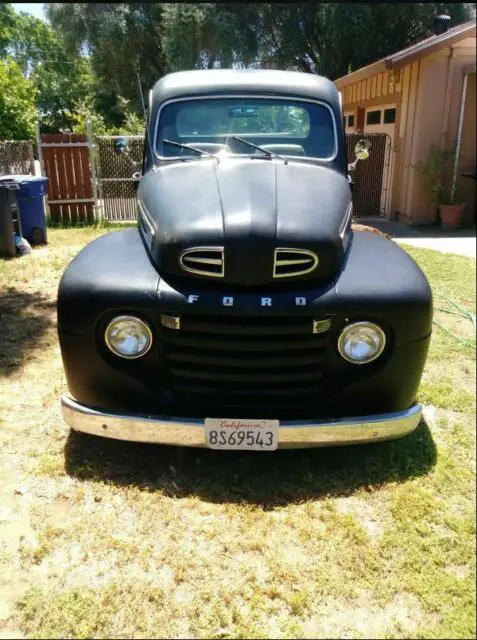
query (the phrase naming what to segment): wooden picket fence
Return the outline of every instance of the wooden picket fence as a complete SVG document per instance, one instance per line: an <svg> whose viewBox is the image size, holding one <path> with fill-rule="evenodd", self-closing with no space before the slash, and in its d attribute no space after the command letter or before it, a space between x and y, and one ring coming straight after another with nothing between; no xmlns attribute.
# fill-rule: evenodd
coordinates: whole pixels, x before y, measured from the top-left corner
<svg viewBox="0 0 477 640"><path fill-rule="evenodd" d="M53 222L65 222L74 225L80 222L94 222L95 218L96 191L94 180L94 164L91 139L87 134L41 134L38 145L42 172L48 179L48 204L51 218Z"/></svg>

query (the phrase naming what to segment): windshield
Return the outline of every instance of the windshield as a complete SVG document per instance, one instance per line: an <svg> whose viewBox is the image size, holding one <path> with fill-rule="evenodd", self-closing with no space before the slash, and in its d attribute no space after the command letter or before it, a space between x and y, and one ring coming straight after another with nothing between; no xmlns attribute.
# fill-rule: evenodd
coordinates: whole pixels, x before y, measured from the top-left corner
<svg viewBox="0 0 477 640"><path fill-rule="evenodd" d="M273 153L283 156L298 156L321 160L332 160L336 152L336 138L332 112L327 106L317 103L286 99L221 97L197 100L183 100L167 104L161 109L156 134L156 153L163 158L198 157L185 148L180 149L162 141L167 140L201 149L210 153L222 155L264 156L264 152L234 140L231 136L238 136Z"/></svg>

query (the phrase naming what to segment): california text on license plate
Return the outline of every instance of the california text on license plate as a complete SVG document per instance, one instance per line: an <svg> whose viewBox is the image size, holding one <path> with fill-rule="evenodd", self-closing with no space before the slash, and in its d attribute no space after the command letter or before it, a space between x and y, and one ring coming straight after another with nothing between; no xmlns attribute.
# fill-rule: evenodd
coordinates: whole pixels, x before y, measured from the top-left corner
<svg viewBox="0 0 477 640"><path fill-rule="evenodd" d="M244 450L256 450L261 451L274 450L278 447L279 425L279 420L243 419L229 419L205 418L205 438L206 446L213 449Z"/></svg>

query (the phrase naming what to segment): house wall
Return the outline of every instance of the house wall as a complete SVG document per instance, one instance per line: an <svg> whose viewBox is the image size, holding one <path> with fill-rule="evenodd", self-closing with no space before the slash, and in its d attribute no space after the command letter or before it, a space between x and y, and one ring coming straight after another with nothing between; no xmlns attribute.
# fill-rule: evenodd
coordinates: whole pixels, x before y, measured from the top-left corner
<svg viewBox="0 0 477 640"><path fill-rule="evenodd" d="M448 89L452 79L452 74L450 50L446 49L424 58L418 62L418 76L416 86L412 89L415 93L413 105L408 114L409 121L406 133L407 146L402 169L406 172L406 176L401 178L401 183L398 187L402 193L398 215L399 219L410 224L429 224L434 222L436 218L436 208L432 201L431 196L426 190L413 166L426 159L430 145L434 142L438 143L445 142L442 137L446 124L449 107L449 94Z"/></svg>
<svg viewBox="0 0 477 640"><path fill-rule="evenodd" d="M465 172L476 172L476 148L477 144L476 135L476 115L477 111L476 96L476 71L468 75L464 116L461 141L461 145L457 175L455 198L455 202L464 202L466 206L464 214L464 220L466 224L476 224L476 182L471 179L462 177L461 174Z"/></svg>
<svg viewBox="0 0 477 640"><path fill-rule="evenodd" d="M392 188L391 213L392 218L398 217L400 212L405 211L408 185L412 171L409 162L413 140L412 135L416 108L417 94L420 66L418 61L403 68L403 92L401 105L397 115L397 123L395 135L395 158Z"/></svg>
<svg viewBox="0 0 477 640"><path fill-rule="evenodd" d="M449 48L420 60L420 65L414 125L411 132L412 142L408 165L413 165L426 159L432 142L451 148L456 144L464 75L471 62L475 63L475 38L474 47L460 46ZM400 219L411 224L429 224L436 221L436 208L429 193L424 188L418 174L411 166L409 179L406 189L405 203L399 215ZM473 156L475 161L475 108L474 110ZM471 118L469 110L467 129L471 135Z"/></svg>
<svg viewBox="0 0 477 640"><path fill-rule="evenodd" d="M343 101L343 106L347 106L347 111L355 112L358 106L363 106L368 102L375 104L386 104L395 100L390 100L391 96L396 98L402 93L403 81L403 74L401 70L380 73L367 79L348 85L342 89Z"/></svg>
<svg viewBox="0 0 477 640"><path fill-rule="evenodd" d="M410 224L429 224L435 222L436 210L429 193L425 190L413 165L426 158L431 144L436 143L451 147L456 141L464 74L470 64L475 66L476 52L476 38L468 38L451 47L445 48L397 70L377 74L370 78L340 88L343 96L343 110L354 115L357 123L358 108L365 108L395 102L397 111L394 138L392 188L390 215ZM465 170L475 170L475 112L475 75L469 80L464 125L464 133L459 173ZM466 216L471 219L475 214L475 183L471 180L458 178L455 195L467 203Z"/></svg>

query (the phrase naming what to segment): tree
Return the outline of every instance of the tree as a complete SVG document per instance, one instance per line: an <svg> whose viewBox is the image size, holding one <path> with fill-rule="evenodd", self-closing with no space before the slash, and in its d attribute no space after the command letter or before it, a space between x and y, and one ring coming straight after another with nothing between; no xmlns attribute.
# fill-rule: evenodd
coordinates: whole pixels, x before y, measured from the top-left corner
<svg viewBox="0 0 477 640"><path fill-rule="evenodd" d="M257 4L260 17L256 34L262 63L272 68L293 68L303 71L321 74L333 79L371 63L432 35L433 18L440 13L449 13L453 25L465 22L471 15L470 4L462 3L314 3L307 2L288 4Z"/></svg>
<svg viewBox="0 0 477 640"><path fill-rule="evenodd" d="M245 3L239 4L212 3L192 4L172 4L164 4L162 15L163 38L162 43L167 70L172 71L187 69L239 66L250 65L256 58L258 51L255 33L258 16L257 7Z"/></svg>
<svg viewBox="0 0 477 640"><path fill-rule="evenodd" d="M443 12L449 13L455 25L469 19L471 5L463 3L315 3L309 2L287 3L205 3L49 3L47 14L54 27L64 35L72 55L87 51L98 83L95 102L109 124L118 126L124 119L120 101L125 98L136 113L141 113L136 72L140 71L143 87L150 88L164 73L184 69L226 67L262 67L292 69L321 74L333 79L390 54L432 34L433 16Z"/></svg>
<svg viewBox="0 0 477 640"><path fill-rule="evenodd" d="M34 137L35 127L35 122L37 118L37 110L35 102L36 90L31 80L24 77L20 65L14 60L0 60L0 140L26 140Z"/></svg>
<svg viewBox="0 0 477 640"><path fill-rule="evenodd" d="M91 71L89 58L82 56L75 56L68 53L62 38L45 22L25 13L17 14L9 4L0 5L0 54L2 58L15 61L21 69L24 77L29 79L36 90L37 104L42 125L53 130L71 125L68 115L76 102L83 100L94 91L94 79Z"/></svg>
<svg viewBox="0 0 477 640"><path fill-rule="evenodd" d="M93 71L97 79L97 95L95 102L102 111L108 124L117 126L123 121L125 116L121 108L121 99L127 100L134 111L140 113L140 102L136 72L139 71L143 85L148 88L164 73L165 67L162 45L162 32L161 25L163 4L157 3L68 3L49 3L47 10L47 15L54 28L63 33L71 54L77 55L82 52L87 52L90 57Z"/></svg>

